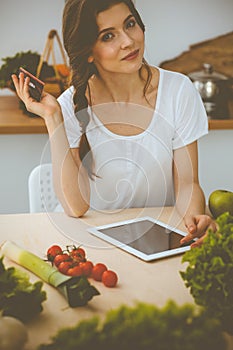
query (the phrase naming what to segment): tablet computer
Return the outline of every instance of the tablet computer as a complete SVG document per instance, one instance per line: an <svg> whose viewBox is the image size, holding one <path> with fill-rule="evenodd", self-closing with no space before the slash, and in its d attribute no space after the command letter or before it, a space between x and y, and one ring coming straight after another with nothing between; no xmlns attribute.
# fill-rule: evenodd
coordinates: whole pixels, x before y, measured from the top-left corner
<svg viewBox="0 0 233 350"><path fill-rule="evenodd" d="M191 241L187 244L181 246L180 242L181 238L187 234L180 230L150 217L140 217L142 218L137 218L90 228L87 231L100 238L145 261L150 261L180 254L190 249L190 244L194 241Z"/></svg>

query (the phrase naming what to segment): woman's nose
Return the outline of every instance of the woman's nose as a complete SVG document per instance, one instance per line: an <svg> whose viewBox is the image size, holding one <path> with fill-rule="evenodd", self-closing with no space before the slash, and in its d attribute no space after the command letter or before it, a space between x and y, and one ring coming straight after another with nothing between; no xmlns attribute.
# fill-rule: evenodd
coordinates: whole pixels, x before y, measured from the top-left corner
<svg viewBox="0 0 233 350"><path fill-rule="evenodd" d="M126 32L122 32L121 37L121 48L123 49L132 45L134 41Z"/></svg>

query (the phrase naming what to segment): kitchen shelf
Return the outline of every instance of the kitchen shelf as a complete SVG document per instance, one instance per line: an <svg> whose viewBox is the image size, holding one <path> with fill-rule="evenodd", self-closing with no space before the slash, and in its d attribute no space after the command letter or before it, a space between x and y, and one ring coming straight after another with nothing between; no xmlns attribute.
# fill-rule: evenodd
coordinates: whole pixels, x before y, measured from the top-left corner
<svg viewBox="0 0 233 350"><path fill-rule="evenodd" d="M30 117L22 112L19 108L19 101L17 97L12 95L13 96L0 96L0 134L47 134L47 129L45 123L43 119L39 117ZM233 129L233 118L231 119L220 119L222 120L210 119L208 120L210 130L216 130Z"/></svg>
<svg viewBox="0 0 233 350"><path fill-rule="evenodd" d="M0 134L43 134L47 133L47 129L45 123L43 119L39 117L30 117L22 112L19 108L19 99L15 96L0 96Z"/></svg>
<svg viewBox="0 0 233 350"><path fill-rule="evenodd" d="M229 119L209 119L208 123L209 125L209 130L220 130L229 129L233 129L233 118Z"/></svg>

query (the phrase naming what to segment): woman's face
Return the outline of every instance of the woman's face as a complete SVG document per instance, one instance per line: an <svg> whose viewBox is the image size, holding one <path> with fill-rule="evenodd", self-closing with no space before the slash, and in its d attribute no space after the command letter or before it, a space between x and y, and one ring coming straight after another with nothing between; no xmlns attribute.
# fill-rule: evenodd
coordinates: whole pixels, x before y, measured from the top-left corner
<svg viewBox="0 0 233 350"><path fill-rule="evenodd" d="M124 3L120 3L113 6L105 11L101 12L97 15L97 23L99 30L98 37L92 51L92 55L89 60L93 59L94 62L100 74L105 72L116 73L132 73L137 71L141 68L144 51L144 34L127 6Z"/></svg>

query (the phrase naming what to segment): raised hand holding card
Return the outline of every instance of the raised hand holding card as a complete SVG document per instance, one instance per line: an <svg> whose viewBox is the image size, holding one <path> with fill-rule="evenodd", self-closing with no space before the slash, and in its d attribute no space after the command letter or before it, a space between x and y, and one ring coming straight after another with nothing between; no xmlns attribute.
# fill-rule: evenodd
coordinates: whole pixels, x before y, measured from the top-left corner
<svg viewBox="0 0 233 350"><path fill-rule="evenodd" d="M41 100L41 97L45 83L26 70L20 66L19 71L20 72L24 74L24 78L29 77L30 79L29 86L29 90L30 96L38 102Z"/></svg>

